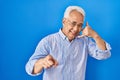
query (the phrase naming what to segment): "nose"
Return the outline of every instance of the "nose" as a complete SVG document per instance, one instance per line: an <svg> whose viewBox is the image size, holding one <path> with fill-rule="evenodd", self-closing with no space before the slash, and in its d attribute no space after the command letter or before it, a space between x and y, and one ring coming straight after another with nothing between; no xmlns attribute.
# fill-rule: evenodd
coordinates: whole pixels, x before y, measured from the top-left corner
<svg viewBox="0 0 120 80"><path fill-rule="evenodd" d="M79 29L76 24L73 29L75 33L76 32L79 30Z"/></svg>

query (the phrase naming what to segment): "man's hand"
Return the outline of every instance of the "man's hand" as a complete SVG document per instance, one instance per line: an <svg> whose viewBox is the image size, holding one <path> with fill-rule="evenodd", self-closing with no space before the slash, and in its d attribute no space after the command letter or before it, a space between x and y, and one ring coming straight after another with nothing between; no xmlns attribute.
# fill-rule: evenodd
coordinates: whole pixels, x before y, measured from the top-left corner
<svg viewBox="0 0 120 80"><path fill-rule="evenodd" d="M86 22L86 26L82 31L82 35L81 36L77 36L80 38L85 36L92 37L95 41L98 47L102 50L106 50L106 45L104 41L93 29L89 26L88 22Z"/></svg>
<svg viewBox="0 0 120 80"><path fill-rule="evenodd" d="M89 26L88 22L86 22L86 26L82 31L82 35L80 37L86 36L94 38L99 35Z"/></svg>
<svg viewBox="0 0 120 80"><path fill-rule="evenodd" d="M47 69L48 68L52 67L52 66L56 67L58 64L58 62L50 55L48 55L44 58L40 59L37 61L36 62L34 66L33 73L34 74L36 74L42 71L43 68Z"/></svg>
<svg viewBox="0 0 120 80"><path fill-rule="evenodd" d="M53 66L55 67L59 64L58 63L51 55L48 55L44 58L43 58L40 64L41 64L43 68L49 68Z"/></svg>

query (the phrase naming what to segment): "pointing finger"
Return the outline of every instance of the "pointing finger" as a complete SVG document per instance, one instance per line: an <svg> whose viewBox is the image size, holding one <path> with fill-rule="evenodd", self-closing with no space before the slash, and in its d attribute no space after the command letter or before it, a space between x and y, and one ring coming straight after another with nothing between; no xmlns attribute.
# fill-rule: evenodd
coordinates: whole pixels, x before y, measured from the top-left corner
<svg viewBox="0 0 120 80"><path fill-rule="evenodd" d="M57 60L54 60L54 66L55 68L58 64Z"/></svg>
<svg viewBox="0 0 120 80"><path fill-rule="evenodd" d="M48 64L52 66L52 65L56 67L58 64L57 60L55 60L50 54L49 56L48 54L47 59Z"/></svg>
<svg viewBox="0 0 120 80"><path fill-rule="evenodd" d="M47 61L49 65L53 65L55 63L51 60L47 60Z"/></svg>

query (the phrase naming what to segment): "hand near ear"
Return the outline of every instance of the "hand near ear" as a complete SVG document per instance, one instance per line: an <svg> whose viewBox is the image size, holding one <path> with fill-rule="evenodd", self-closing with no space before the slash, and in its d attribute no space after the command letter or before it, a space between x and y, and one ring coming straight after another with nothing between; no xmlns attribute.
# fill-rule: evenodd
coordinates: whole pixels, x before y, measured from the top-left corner
<svg viewBox="0 0 120 80"><path fill-rule="evenodd" d="M94 38L95 34L96 35L98 34L89 26L88 22L86 22L86 26L82 31L82 35L78 37L84 37L85 36Z"/></svg>
<svg viewBox="0 0 120 80"><path fill-rule="evenodd" d="M89 26L88 22L86 22L86 26L82 31L82 35L77 37L80 37L78 38L86 36L88 37L92 37L95 41L97 45L99 48L99 49L104 50L106 50L106 45L104 41L93 29Z"/></svg>

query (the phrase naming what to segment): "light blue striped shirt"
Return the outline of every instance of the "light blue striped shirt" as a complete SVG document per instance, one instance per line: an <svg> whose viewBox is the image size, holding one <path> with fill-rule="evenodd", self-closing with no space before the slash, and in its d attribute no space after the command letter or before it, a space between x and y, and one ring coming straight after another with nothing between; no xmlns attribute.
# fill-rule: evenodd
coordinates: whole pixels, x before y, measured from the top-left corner
<svg viewBox="0 0 120 80"><path fill-rule="evenodd" d="M99 60L108 58L111 55L110 50L111 49L110 45L106 42L105 41L107 50L100 50L92 39L92 38L87 37L79 38L76 37L75 39L70 42L69 41L67 37L63 34L61 30L58 31L60 32L53 34L49 35L41 40L38 45L34 53L31 57L26 65L26 72L31 75L34 76L39 74L41 73L36 74L32 74L32 72L34 65L37 60L46 56L49 54L53 56L53 58L57 60L58 62L58 66L56 67L52 67L48 69L44 69L43 80L85 80L86 63L87 61L88 54L93 57Z"/></svg>

